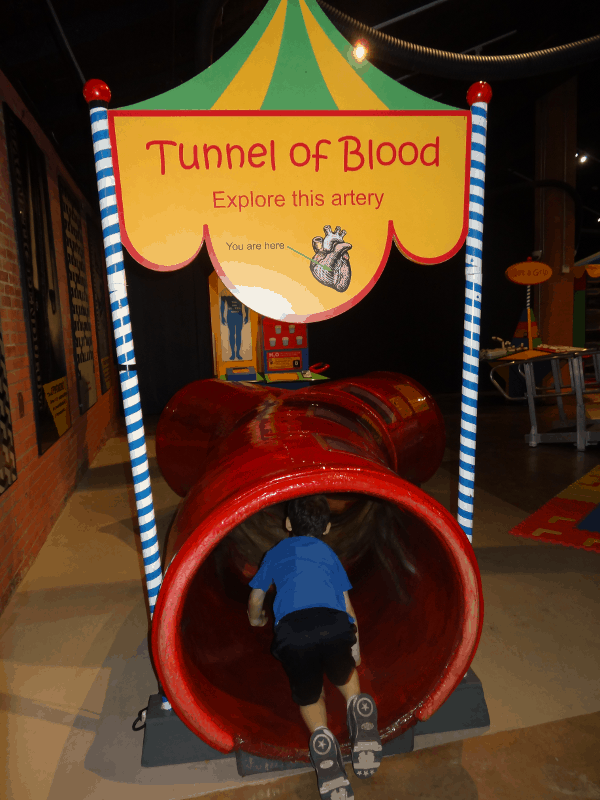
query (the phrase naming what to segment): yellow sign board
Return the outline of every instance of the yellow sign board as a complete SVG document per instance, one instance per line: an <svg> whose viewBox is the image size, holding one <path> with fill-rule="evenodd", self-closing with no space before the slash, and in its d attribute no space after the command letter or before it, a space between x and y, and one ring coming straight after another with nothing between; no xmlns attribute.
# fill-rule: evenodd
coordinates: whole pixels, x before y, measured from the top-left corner
<svg viewBox="0 0 600 800"><path fill-rule="evenodd" d="M466 111L212 111L109 111L111 141L115 162L117 198L123 243L140 263L157 270L175 270L193 261L205 241L217 272L226 287L245 305L264 315L291 322L314 321L334 316L357 304L376 282L386 262L393 241L411 260L428 265L449 259L460 247L466 237L469 175L470 113Z"/></svg>
<svg viewBox="0 0 600 800"><path fill-rule="evenodd" d="M539 262L527 261L515 264L508 268L505 273L508 279L514 283L522 285L534 285L547 281L552 275L552 268L548 265Z"/></svg>

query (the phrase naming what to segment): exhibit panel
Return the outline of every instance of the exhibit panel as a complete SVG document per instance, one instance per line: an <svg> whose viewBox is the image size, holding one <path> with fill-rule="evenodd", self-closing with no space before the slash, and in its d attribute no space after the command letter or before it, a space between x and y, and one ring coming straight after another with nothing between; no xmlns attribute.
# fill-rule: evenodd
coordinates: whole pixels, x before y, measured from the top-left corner
<svg viewBox="0 0 600 800"><path fill-rule="evenodd" d="M43 453L67 431L71 425L61 311L46 171L46 161L43 153L25 126L5 103L3 107L6 131L16 228L19 250L23 295L26 302L26 315L39 453Z"/></svg>
<svg viewBox="0 0 600 800"><path fill-rule="evenodd" d="M114 347L108 321L106 298L106 282L104 260L102 249L102 238L97 224L89 215L86 221L90 270L91 274L96 336L100 369L100 381L102 395L112 387L112 353Z"/></svg>
<svg viewBox="0 0 600 800"><path fill-rule="evenodd" d="M84 413L97 401L90 310L88 294L88 286L83 235L83 220L81 204L73 195L64 180L59 179L59 189L65 260L68 280L76 380L80 413Z"/></svg>
<svg viewBox="0 0 600 800"><path fill-rule="evenodd" d="M1 322L0 317L0 496L17 478L17 474L10 403L4 345Z"/></svg>
<svg viewBox="0 0 600 800"><path fill-rule="evenodd" d="M261 369L260 333L259 324L260 316L245 305L225 287L215 271L208 278L213 351L214 375L234 380L253 380Z"/></svg>

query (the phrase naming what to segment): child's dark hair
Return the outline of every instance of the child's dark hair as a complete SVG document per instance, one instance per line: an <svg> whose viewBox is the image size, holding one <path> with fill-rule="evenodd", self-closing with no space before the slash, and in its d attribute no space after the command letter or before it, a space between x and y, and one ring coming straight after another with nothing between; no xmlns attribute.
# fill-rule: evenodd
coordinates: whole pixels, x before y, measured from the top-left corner
<svg viewBox="0 0 600 800"><path fill-rule="evenodd" d="M328 502L324 495L312 495L293 499L288 503L287 512L292 527L291 536L312 536L316 538L321 538L330 520L330 511Z"/></svg>

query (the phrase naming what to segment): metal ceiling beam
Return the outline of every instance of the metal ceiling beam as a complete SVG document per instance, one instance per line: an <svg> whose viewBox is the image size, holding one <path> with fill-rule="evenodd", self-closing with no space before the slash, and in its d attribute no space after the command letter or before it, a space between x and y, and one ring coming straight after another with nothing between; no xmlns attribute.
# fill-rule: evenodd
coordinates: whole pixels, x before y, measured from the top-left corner
<svg viewBox="0 0 600 800"><path fill-rule="evenodd" d="M55 29L71 63L77 72L83 85L86 81L85 77L73 52L59 19L51 2L51 0L46 0L46 4L50 13L53 23Z"/></svg>
<svg viewBox="0 0 600 800"><path fill-rule="evenodd" d="M388 26L400 21L416 15L428 9L446 2L449 0L432 0L434 1L417 8L372 27L376 30L380 30Z"/></svg>

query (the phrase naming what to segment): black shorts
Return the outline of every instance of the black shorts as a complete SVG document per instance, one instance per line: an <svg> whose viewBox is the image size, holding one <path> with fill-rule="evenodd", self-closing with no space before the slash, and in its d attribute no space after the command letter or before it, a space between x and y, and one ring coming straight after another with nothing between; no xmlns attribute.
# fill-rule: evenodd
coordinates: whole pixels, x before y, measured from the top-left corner
<svg viewBox="0 0 600 800"><path fill-rule="evenodd" d="M291 613L282 618L276 628L270 653L281 662L289 680L294 702L302 706L314 704L319 700L323 686L324 673L335 686L347 684L355 665L351 650L356 641L356 626L350 623L346 612L328 608L312 608Z"/></svg>

